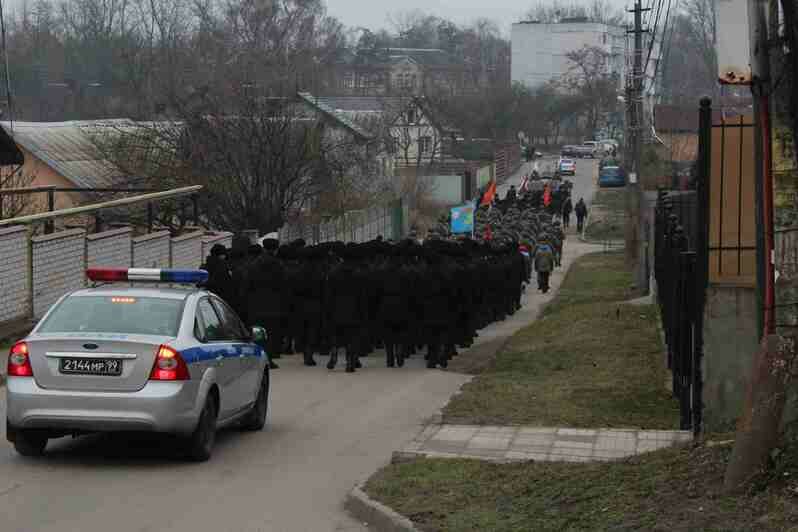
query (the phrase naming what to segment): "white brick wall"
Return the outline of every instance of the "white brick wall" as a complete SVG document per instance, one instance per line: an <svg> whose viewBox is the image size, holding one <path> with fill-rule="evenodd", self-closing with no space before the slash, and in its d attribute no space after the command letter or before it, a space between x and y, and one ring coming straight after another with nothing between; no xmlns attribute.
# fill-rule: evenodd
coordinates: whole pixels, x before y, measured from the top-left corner
<svg viewBox="0 0 798 532"><path fill-rule="evenodd" d="M198 268L203 262L202 252L203 244L202 240L204 233L200 231L189 233L172 239L171 244L171 256L172 268L193 269Z"/></svg>
<svg viewBox="0 0 798 532"><path fill-rule="evenodd" d="M229 248L232 243L232 233L211 233L195 232L171 240L168 230L132 239L132 229L124 228L86 236L83 230L70 230L33 238L33 317L40 318L59 297L65 293L85 286L85 268L102 266L117 267L163 267L188 268L196 268L200 266L214 244L219 243ZM0 323L27 317L30 313L27 275L29 270L27 230L23 227L12 227L0 230L0 308Z"/></svg>
<svg viewBox="0 0 798 532"><path fill-rule="evenodd" d="M132 228L122 228L94 234L87 235L86 239L87 253L87 267L130 267L132 263Z"/></svg>
<svg viewBox="0 0 798 532"><path fill-rule="evenodd" d="M167 231L161 231L133 239L133 267L146 268L170 268L170 233Z"/></svg>
<svg viewBox="0 0 798 532"><path fill-rule="evenodd" d="M2 294L2 304L0 304L0 323L26 317L29 313L27 291L28 260L27 237L27 231L25 227L11 227L0 230L0 294Z"/></svg>
<svg viewBox="0 0 798 532"><path fill-rule="evenodd" d="M76 229L32 238L33 254L33 310L34 318L40 318L59 297L67 292L85 287L85 232L80 229Z"/></svg>
<svg viewBox="0 0 798 532"><path fill-rule="evenodd" d="M210 253L212 247L216 244L220 244L229 249L232 245L232 240L233 236L232 233L222 232L221 233L207 234L202 238L202 251L200 264L202 264Z"/></svg>

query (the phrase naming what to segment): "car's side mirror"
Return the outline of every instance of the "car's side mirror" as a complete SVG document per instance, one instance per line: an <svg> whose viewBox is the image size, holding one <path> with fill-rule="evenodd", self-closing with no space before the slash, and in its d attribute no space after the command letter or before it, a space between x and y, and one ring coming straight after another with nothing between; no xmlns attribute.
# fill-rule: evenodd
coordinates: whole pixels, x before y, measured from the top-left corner
<svg viewBox="0 0 798 532"><path fill-rule="evenodd" d="M255 325L252 329L252 338L254 342L258 344L265 345L267 338L267 334L264 328Z"/></svg>

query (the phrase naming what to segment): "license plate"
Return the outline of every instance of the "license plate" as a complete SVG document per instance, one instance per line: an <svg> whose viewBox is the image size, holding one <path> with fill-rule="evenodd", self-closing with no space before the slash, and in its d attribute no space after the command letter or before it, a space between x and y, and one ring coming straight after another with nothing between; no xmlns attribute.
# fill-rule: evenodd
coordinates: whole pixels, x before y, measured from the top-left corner
<svg viewBox="0 0 798 532"><path fill-rule="evenodd" d="M74 358L60 358L59 369L62 374L96 375L119 376L122 372L122 360L116 359L96 359Z"/></svg>

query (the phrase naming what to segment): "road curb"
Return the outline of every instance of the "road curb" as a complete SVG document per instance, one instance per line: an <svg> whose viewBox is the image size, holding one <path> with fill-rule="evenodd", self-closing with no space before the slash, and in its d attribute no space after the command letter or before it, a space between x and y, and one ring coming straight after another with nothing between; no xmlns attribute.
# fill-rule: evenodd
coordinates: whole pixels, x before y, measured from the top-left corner
<svg viewBox="0 0 798 532"><path fill-rule="evenodd" d="M371 528L383 532L419 532L410 519L403 516L387 506L370 498L363 489L363 484L358 484L348 494L344 506L351 515Z"/></svg>

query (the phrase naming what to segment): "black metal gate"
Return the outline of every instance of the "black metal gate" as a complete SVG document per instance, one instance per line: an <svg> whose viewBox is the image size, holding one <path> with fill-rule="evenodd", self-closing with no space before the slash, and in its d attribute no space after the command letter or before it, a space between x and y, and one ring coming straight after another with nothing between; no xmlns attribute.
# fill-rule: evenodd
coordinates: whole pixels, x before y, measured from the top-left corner
<svg viewBox="0 0 798 532"><path fill-rule="evenodd" d="M703 406L702 399L703 313L708 274L708 220L709 176L711 133L711 111L709 99L701 101L698 163L697 174L690 191L670 191L660 190L657 202L655 221L655 275L658 299L667 348L668 366L672 373L672 392L680 405L680 429L691 430L697 435L701 430Z"/></svg>

